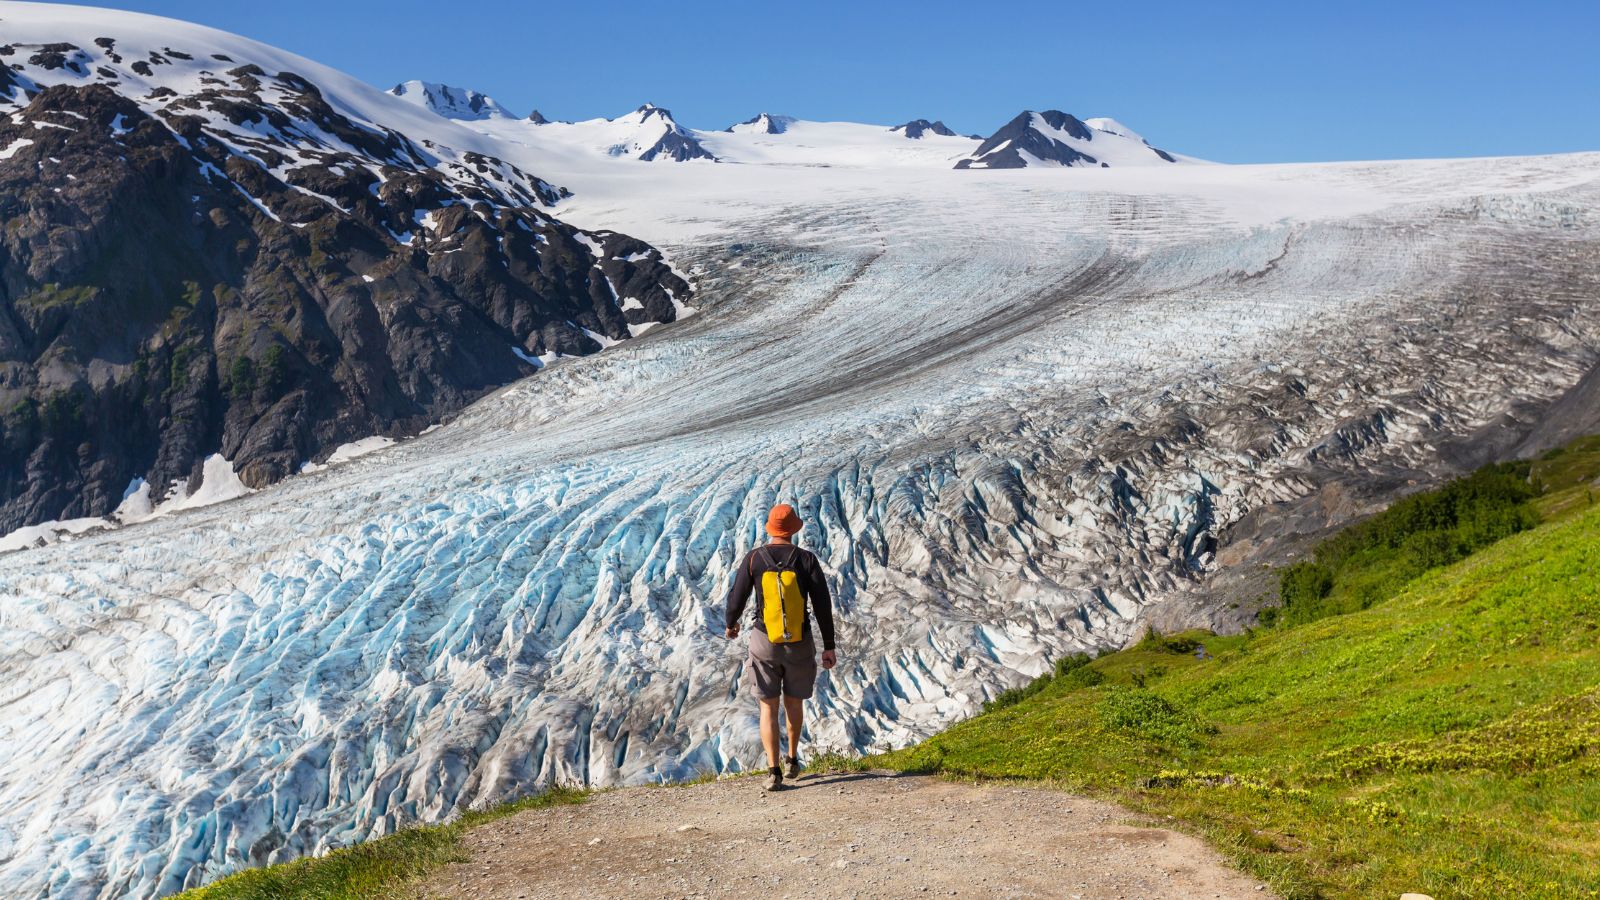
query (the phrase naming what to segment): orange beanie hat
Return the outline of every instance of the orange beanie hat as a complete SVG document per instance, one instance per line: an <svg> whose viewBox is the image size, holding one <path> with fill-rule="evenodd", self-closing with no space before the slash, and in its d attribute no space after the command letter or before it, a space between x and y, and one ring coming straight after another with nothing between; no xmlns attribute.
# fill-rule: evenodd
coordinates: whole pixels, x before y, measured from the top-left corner
<svg viewBox="0 0 1600 900"><path fill-rule="evenodd" d="M788 504L778 504L770 510L766 525L766 530L769 535L775 537L789 537L801 530L805 523L798 515L792 506Z"/></svg>

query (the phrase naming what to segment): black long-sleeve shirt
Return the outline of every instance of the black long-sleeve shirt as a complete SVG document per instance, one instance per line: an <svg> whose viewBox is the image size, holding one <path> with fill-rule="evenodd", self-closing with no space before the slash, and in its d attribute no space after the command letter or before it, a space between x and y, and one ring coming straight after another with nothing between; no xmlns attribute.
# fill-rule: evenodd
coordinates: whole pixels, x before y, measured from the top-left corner
<svg viewBox="0 0 1600 900"><path fill-rule="evenodd" d="M796 572L798 584L820 629L825 650L835 650L835 635L830 593L821 566L814 554L793 545L771 544L751 551L741 563L726 601L725 626L733 629L744 611L753 590L768 569L762 555L769 556L777 567L791 569ZM754 606L755 627L764 629L760 602ZM809 636L811 615L804 619L803 634Z"/></svg>

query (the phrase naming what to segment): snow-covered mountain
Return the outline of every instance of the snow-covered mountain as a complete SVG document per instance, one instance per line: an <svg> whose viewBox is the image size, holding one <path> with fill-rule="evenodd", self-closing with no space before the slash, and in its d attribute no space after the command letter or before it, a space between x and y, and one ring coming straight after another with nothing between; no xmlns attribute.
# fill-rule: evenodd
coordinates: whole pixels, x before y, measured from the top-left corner
<svg viewBox="0 0 1600 900"><path fill-rule="evenodd" d="M1362 513L1400 487L1478 461L1457 446L1510 452L1600 363L1600 156L1245 167L1164 165L955 171L974 139L796 119L781 133L691 133L725 163L647 164L559 126L506 118L452 120L272 48L180 23L96 10L0 3L11 79L90 79L109 36L119 56L189 80L154 86L120 78L105 109L38 105L2 126L0 154L32 154L41 140L150 140L173 164L238 144L240 159L213 163L229 177L263 153L351 152L334 131L230 121L224 95L195 102L204 121L168 147L162 110L201 89L240 90L203 59L254 66L273 109L310 109L312 84L342 132L410 143L422 161L326 163L344 176L382 175L377 216L438 212L413 244L363 237L388 264L437 267L520 240L516 222L458 240L434 205L402 205L400 186L474 171L468 152L574 192L532 212L493 198L512 181L490 180L482 200L544 236L525 239L564 273L663 260L696 282L696 316L654 325L626 280L589 278L625 316L600 353L556 360L421 435L219 503L0 557L0 884L19 896L152 897L251 865L317 852L558 782L635 783L760 764L752 706L738 691L741 651L721 638L720 601L770 502L795 501L838 594L842 664L821 678L810 721L819 745L843 749L895 746L939 729L1068 652L1129 641L1145 624L1241 624L1259 591L1209 594L1224 564L1256 572L1297 538ZM212 178L203 195L283 247L282 268L314 249L292 243L300 211L326 202L252 177ZM28 156L45 194L74 189L46 157ZM1136 140L1108 121L1091 140ZM358 190L327 195L360 213ZM475 229L476 205L447 214Z"/></svg>
<svg viewBox="0 0 1600 900"><path fill-rule="evenodd" d="M417 104L445 118L470 120L493 118L517 118L512 113L488 96L475 91L437 83L412 80L395 85L389 93Z"/></svg>
<svg viewBox="0 0 1600 900"><path fill-rule="evenodd" d="M1151 146L1140 136L1111 119L1082 120L1054 109L1041 112L1024 111L984 141L966 158L957 163L956 168L1005 169L1039 166L1063 166L1102 167L1178 163L1179 157Z"/></svg>
<svg viewBox="0 0 1600 900"><path fill-rule="evenodd" d="M536 111L522 122L479 91L412 80L391 91L445 117L460 120L498 138L556 157L602 156L626 160L665 161L715 160L752 165L803 166L927 166L992 169L1056 166L1104 167L1193 161L1150 146L1142 136L1111 118L1082 120L1058 111L1023 112L986 140L957 134L942 122L919 118L891 127L849 122L820 122L764 112L718 131L703 131L682 127L667 110L648 104L618 118L554 123ZM908 149L906 139L926 145ZM549 126L531 130L524 125Z"/></svg>
<svg viewBox="0 0 1600 900"><path fill-rule="evenodd" d="M955 160L971 150L975 142L968 138L941 135L930 131L920 140L909 140L903 131L884 126L846 122L820 122L786 117L779 130L734 127L727 132L705 132L699 134L702 143L725 162L764 166L820 166L857 168L918 167L949 168Z"/></svg>
<svg viewBox="0 0 1600 900"><path fill-rule="evenodd" d="M765 112L721 130L708 131L685 128L666 110L647 103L627 115L574 122L554 122L537 113L524 121L508 116L487 116L459 123L500 141L500 151L559 175L570 183L589 183L603 193L617 179L640 177L611 163L664 162L695 162L686 173L669 173L670 166L652 170L648 177L658 182L688 179L739 180L739 175L719 169L702 170L701 162L718 161L750 166L927 167L948 168L972 151L978 141L956 135L941 124L920 120L894 127L846 122L819 122ZM483 96L474 91L445 87L440 92L460 97ZM424 95L414 91L409 96L421 99Z"/></svg>
<svg viewBox="0 0 1600 900"><path fill-rule="evenodd" d="M651 162L715 161L715 156L703 146L697 134L679 125L669 110L646 103L630 113L610 119L595 119L576 122L561 122L526 120L523 124L537 127L537 132L523 137L532 144L548 143L586 149L609 157Z"/></svg>
<svg viewBox="0 0 1600 900"><path fill-rule="evenodd" d="M730 133L764 134L783 134L789 126L798 120L794 117L761 113L756 116L744 121L730 126L725 130Z"/></svg>
<svg viewBox="0 0 1600 900"><path fill-rule="evenodd" d="M930 121L926 119L915 119L892 128L891 130L903 133L905 137L912 139L920 139L925 134L933 134L946 137L957 137L958 135L941 121Z"/></svg>

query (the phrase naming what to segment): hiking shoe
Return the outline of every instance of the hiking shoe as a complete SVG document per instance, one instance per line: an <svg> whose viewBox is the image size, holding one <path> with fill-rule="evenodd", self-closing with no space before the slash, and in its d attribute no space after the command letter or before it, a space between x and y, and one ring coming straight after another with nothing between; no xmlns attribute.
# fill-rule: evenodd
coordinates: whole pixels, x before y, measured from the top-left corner
<svg viewBox="0 0 1600 900"><path fill-rule="evenodd" d="M770 792L775 791L780 791L783 787L783 775L782 770L778 767L771 767L769 770L769 779L765 789Z"/></svg>
<svg viewBox="0 0 1600 900"><path fill-rule="evenodd" d="M792 780L798 779L802 772L802 766L797 756L792 756L787 759L787 766L786 777Z"/></svg>

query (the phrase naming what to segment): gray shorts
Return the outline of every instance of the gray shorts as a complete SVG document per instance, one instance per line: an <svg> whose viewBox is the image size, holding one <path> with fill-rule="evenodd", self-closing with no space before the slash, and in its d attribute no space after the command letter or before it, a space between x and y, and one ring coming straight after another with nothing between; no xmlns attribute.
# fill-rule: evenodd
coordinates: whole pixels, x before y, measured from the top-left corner
<svg viewBox="0 0 1600 900"><path fill-rule="evenodd" d="M817 672L816 646L813 638L809 635L798 642L785 644L773 644L758 627L749 632L749 656L746 663L744 680L758 699L774 699L780 695L800 699L808 699L812 696Z"/></svg>

